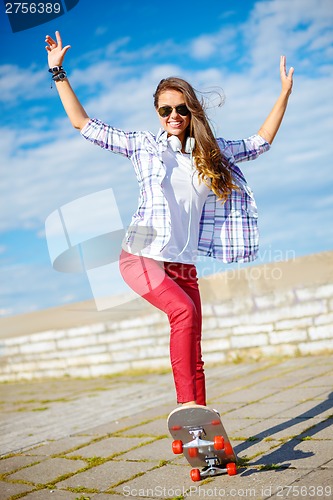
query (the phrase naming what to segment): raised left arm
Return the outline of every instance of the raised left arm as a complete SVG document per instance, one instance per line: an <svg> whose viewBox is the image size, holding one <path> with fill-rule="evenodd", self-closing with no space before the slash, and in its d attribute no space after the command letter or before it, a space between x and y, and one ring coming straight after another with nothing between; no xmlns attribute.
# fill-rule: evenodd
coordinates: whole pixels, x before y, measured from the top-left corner
<svg viewBox="0 0 333 500"><path fill-rule="evenodd" d="M281 92L271 111L263 124L257 133L272 145L272 143L279 129L287 107L289 97L292 91L294 69L292 66L287 74L286 69L286 57L281 55L280 62L280 75L282 87Z"/></svg>

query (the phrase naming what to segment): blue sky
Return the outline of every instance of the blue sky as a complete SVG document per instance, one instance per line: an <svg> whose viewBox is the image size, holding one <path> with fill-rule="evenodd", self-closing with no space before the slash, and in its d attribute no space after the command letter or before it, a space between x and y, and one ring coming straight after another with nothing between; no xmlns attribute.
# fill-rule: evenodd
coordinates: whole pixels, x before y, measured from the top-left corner
<svg viewBox="0 0 333 500"><path fill-rule="evenodd" d="M71 82L88 113L125 130L159 129L152 103L152 95L159 79L174 74L189 80L198 90L207 91L217 87L223 90L225 102L221 108L211 108L209 112L215 133L228 139L248 137L258 130L279 93L279 55L286 54L288 66L295 66L294 88L284 122L271 150L254 162L241 165L244 173L256 196L260 216L261 250L256 264L309 254L333 249L332 227L333 205L333 173L331 155L333 120L332 76L333 72L333 10L331 0L196 1L186 2L125 1L120 2L80 0L77 6L61 17L38 27L12 34L1 3L0 24L0 41L2 49L0 63L0 104L1 108L0 155L1 174L0 181L0 312L4 317L92 298L92 293L86 274L56 273L50 262L44 228L46 218L58 208L79 198L109 188L113 189L123 224L127 224L136 205L137 185L130 163L89 144L71 127L63 111L55 89L51 89L44 41L45 35L60 30L64 43L72 46L66 57L65 66ZM222 271L229 267L209 260L199 265L202 273Z"/></svg>

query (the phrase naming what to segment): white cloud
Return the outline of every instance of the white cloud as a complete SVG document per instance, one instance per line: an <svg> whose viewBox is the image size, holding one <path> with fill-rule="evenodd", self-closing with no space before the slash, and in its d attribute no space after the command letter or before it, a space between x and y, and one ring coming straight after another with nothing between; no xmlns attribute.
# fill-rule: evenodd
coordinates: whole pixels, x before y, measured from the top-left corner
<svg viewBox="0 0 333 500"><path fill-rule="evenodd" d="M37 70L34 66L23 68L13 65L0 65L0 102L7 106L22 103L22 101L36 99L46 95L49 89L45 85L47 78L45 75L45 71Z"/></svg>
<svg viewBox="0 0 333 500"><path fill-rule="evenodd" d="M244 36L248 43L248 49L251 55L254 68L261 69L261 73L272 67L272 59L281 54L287 54L289 58L297 59L299 70L304 61L311 60L314 64L317 58L324 56L313 52L314 47L313 42L321 37L321 49L330 46L332 42L332 32L333 12L331 0L320 0L316 1L310 0L274 0L267 2L257 2L248 22L243 27Z"/></svg>
<svg viewBox="0 0 333 500"><path fill-rule="evenodd" d="M101 26L103 25L99 26L95 29L95 35L97 36L101 36L108 32L109 28L106 26Z"/></svg>
<svg viewBox="0 0 333 500"><path fill-rule="evenodd" d="M214 56L218 64L224 64L229 61L230 58L237 55L237 40L240 34L238 26L232 26L221 29L219 32L212 34L204 34L191 41L189 45L189 54L195 59L207 59Z"/></svg>
<svg viewBox="0 0 333 500"><path fill-rule="evenodd" d="M204 35L193 41L192 46L193 54L192 52L193 57L195 57L199 59L203 58L210 57L215 53L216 45L215 47L214 39L206 35Z"/></svg>

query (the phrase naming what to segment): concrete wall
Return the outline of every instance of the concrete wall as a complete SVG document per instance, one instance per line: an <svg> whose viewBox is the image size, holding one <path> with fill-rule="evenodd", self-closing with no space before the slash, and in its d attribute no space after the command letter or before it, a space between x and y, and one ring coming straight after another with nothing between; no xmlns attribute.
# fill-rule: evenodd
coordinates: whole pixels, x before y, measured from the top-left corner
<svg viewBox="0 0 333 500"><path fill-rule="evenodd" d="M333 252L326 252L283 262L276 262L266 265L245 267L214 275L200 280L203 308L203 350L205 362L221 362L250 356L254 358L270 355L304 355L333 350ZM132 369L149 369L169 367L169 327L165 316L141 299L103 312L97 312L92 301L0 320L0 381L7 381L42 377L79 376L96 376L110 374Z"/></svg>

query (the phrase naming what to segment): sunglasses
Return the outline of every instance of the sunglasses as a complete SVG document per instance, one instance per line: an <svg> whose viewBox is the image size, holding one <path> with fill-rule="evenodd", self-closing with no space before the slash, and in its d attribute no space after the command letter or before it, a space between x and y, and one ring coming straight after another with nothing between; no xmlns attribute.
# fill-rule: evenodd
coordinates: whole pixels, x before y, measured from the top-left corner
<svg viewBox="0 0 333 500"><path fill-rule="evenodd" d="M175 107L167 106L163 106L158 109L158 112L161 117L165 118L169 116L172 112L174 108L178 114L182 116L187 116L190 112L186 105L185 104L181 104Z"/></svg>

